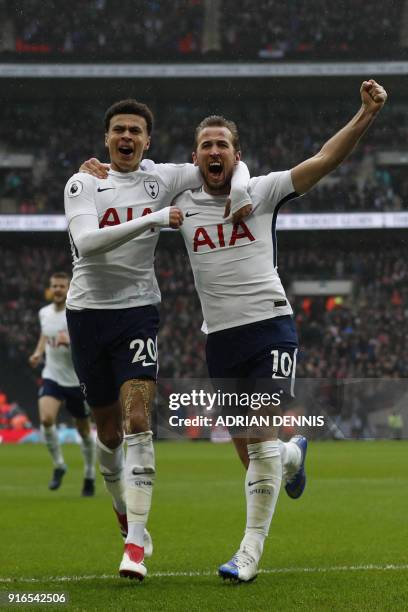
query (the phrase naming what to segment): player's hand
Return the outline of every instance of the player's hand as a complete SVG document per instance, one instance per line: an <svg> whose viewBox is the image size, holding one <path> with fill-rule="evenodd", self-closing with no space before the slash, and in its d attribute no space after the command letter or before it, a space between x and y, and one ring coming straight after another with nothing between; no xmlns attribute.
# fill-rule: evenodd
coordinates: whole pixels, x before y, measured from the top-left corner
<svg viewBox="0 0 408 612"><path fill-rule="evenodd" d="M69 347L70 343L69 335L64 331L59 331L56 337L56 345L57 347L62 346Z"/></svg>
<svg viewBox="0 0 408 612"><path fill-rule="evenodd" d="M247 203L235 212L232 216L232 223L234 224L238 223L247 217L252 211L252 203ZM229 197L224 210L223 218L228 218L231 213L231 201Z"/></svg>
<svg viewBox="0 0 408 612"><path fill-rule="evenodd" d="M174 229L177 229L182 225L184 217L182 211L176 207L172 206L171 208L170 206L169 219L169 226Z"/></svg>
<svg viewBox="0 0 408 612"><path fill-rule="evenodd" d="M42 357L41 355L37 353L33 353L29 358L28 360L30 365L32 368L36 368L39 364L41 361Z"/></svg>
<svg viewBox="0 0 408 612"><path fill-rule="evenodd" d="M106 179L108 176L108 171L110 168L110 164L100 162L97 158L91 158L85 161L79 168L79 172L87 173L97 178L102 179Z"/></svg>
<svg viewBox="0 0 408 612"><path fill-rule="evenodd" d="M367 111L376 113L383 107L387 99L387 94L385 90L382 86L372 79L363 82L361 86L360 91L362 102Z"/></svg>

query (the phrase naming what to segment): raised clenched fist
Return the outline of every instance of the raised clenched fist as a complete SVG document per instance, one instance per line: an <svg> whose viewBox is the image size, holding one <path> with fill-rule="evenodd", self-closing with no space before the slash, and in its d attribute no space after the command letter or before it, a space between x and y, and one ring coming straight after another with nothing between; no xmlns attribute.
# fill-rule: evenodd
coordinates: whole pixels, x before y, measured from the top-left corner
<svg viewBox="0 0 408 612"><path fill-rule="evenodd" d="M374 112L378 112L384 105L387 99L387 93L382 86L372 79L363 82L360 89L361 98L363 103L367 110Z"/></svg>

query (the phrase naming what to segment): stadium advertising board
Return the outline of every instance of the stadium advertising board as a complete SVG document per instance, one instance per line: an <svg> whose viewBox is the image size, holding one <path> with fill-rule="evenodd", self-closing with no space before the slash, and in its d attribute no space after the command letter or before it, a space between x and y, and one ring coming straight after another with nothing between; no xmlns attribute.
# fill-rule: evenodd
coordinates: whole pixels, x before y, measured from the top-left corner
<svg viewBox="0 0 408 612"><path fill-rule="evenodd" d="M408 213L403 212L399 213L363 213L289 214L281 214L277 221L277 229L286 231L331 230L366 229L395 229L408 227ZM0 231L13 232L50 231L65 232L67 228L66 218L62 215L0 215Z"/></svg>

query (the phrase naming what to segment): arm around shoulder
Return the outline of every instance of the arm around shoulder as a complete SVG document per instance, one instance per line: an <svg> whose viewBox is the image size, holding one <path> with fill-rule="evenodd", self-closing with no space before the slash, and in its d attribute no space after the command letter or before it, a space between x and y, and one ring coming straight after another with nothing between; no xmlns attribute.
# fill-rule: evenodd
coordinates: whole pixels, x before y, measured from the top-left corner
<svg viewBox="0 0 408 612"><path fill-rule="evenodd" d="M202 184L202 177L198 167L191 163L180 164L166 163L164 164L155 164L155 169L160 175L167 187L169 196L169 201L171 201L182 192L191 189L199 188Z"/></svg>
<svg viewBox="0 0 408 612"><path fill-rule="evenodd" d="M224 218L228 217L231 213L233 223L237 223L243 219L251 213L253 208L251 199L248 193L248 186L250 178L250 174L247 166L243 161L239 161L234 170L231 182L231 187L230 196L225 208L224 214Z"/></svg>

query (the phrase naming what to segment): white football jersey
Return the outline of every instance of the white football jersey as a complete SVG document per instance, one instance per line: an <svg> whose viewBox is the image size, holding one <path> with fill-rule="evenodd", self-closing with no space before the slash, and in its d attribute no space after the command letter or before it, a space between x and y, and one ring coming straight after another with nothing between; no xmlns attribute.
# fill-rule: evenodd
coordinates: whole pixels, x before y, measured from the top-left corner
<svg viewBox="0 0 408 612"><path fill-rule="evenodd" d="M122 173L110 170L108 177L105 181L83 173L76 173L68 182L65 188L65 208L68 225L74 217L82 214L81 204L89 210L89 203L93 202L97 215L100 228L119 224L151 213L171 204L176 195L188 188L198 187L202 181L198 168L190 164L156 164L150 161L134 172ZM161 297L154 271L154 254L159 234L159 227L146 230L143 234L106 253L83 257L79 254L70 235L73 258L73 275L67 299L67 307L71 309L114 309L148 305L160 302Z"/></svg>
<svg viewBox="0 0 408 612"><path fill-rule="evenodd" d="M204 317L203 331L210 333L282 315L293 314L277 271L276 222L278 210L283 203L297 196L288 170L250 179L248 191L254 206L252 214L242 222L234 226L223 218L224 208L227 196L210 196L202 188L186 191L177 198L174 204L184 212L184 222L180 229L186 244Z"/></svg>
<svg viewBox="0 0 408 612"><path fill-rule="evenodd" d="M68 333L65 308L57 312L53 303L40 309L39 316L41 332L46 338L45 359L45 366L42 372L42 377L52 380L65 387L72 387L79 386L79 381L75 373L71 355L71 351L69 346L58 344L58 336L60 332Z"/></svg>

